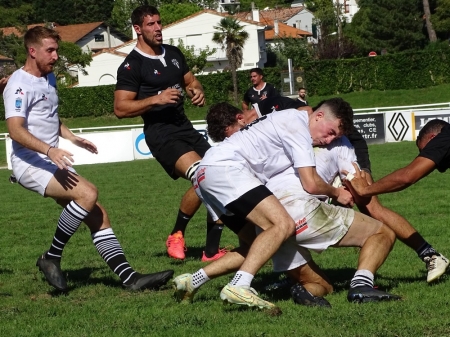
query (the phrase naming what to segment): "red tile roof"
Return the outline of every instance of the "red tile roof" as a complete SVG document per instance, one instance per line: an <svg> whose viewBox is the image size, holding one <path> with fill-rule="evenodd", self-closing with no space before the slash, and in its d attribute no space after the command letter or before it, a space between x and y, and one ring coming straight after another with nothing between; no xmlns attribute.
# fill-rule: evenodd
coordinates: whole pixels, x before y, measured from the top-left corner
<svg viewBox="0 0 450 337"><path fill-rule="evenodd" d="M55 25L54 29L58 32L60 36L63 41L75 43L79 40L98 27L104 23L102 22L95 22L91 23L87 23L63 26ZM13 34L20 37L23 36L23 32L19 31L16 27L5 27L0 29L3 33L4 37ZM27 25L27 30L36 26L43 26L47 25L43 23L39 24Z"/></svg>
<svg viewBox="0 0 450 337"><path fill-rule="evenodd" d="M275 24L273 20L265 20L264 23L265 23L270 26L271 26L272 29L264 31L266 41L272 40L277 37L281 37L302 38L306 36L310 36L313 35L309 32L292 27L281 22L278 22L278 33L276 36L275 31Z"/></svg>

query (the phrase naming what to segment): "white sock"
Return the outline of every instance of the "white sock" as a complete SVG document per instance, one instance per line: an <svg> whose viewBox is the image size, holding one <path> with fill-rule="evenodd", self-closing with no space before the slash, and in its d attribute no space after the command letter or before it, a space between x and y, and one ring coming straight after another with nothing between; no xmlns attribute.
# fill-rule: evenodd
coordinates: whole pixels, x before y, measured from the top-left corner
<svg viewBox="0 0 450 337"><path fill-rule="evenodd" d="M192 275L192 279L191 284L196 290L198 288L210 280L210 279L202 268Z"/></svg>
<svg viewBox="0 0 450 337"><path fill-rule="evenodd" d="M365 270L361 269L363 270L357 270L352 280L351 281L350 287L353 288L361 286L366 286L373 287L374 281L374 275L369 270Z"/></svg>
<svg viewBox="0 0 450 337"><path fill-rule="evenodd" d="M252 281L254 277L255 276L251 274L244 271L238 271L235 275L231 282L229 284L233 286L250 286Z"/></svg>

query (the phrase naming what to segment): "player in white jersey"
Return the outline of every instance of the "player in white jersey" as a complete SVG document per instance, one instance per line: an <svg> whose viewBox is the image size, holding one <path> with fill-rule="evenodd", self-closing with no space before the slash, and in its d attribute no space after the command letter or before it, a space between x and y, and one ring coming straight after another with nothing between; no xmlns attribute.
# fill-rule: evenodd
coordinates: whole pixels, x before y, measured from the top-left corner
<svg viewBox="0 0 450 337"><path fill-rule="evenodd" d="M312 145L325 145L347 132L352 124L352 111L348 103L340 99L333 99L327 101L310 115L293 110L289 110L260 119L249 125L206 153L195 174L198 184L194 185L213 217L219 218L235 232L240 233L246 221L265 229L254 241L245 260L233 279L221 292L221 298L232 303L256 306L263 308L273 308L274 304L259 299L250 285L254 275L288 237L294 233L295 223L279 202L264 185L271 177L292 166L297 169L304 188L310 193L336 197L345 204L352 204L352 200L345 189L337 189L325 183L316 173ZM226 103L219 103L209 109L220 114L235 114L241 111ZM228 221L230 217L241 221Z"/></svg>
<svg viewBox="0 0 450 337"><path fill-rule="evenodd" d="M397 296L373 289L373 276L375 272L384 261L392 247L395 239L394 233L383 224L365 215L354 213L351 209L333 206L320 202L318 198L305 190L295 169L291 166L284 171L271 177L266 185L282 203L296 223L296 233L285 242L274 256L274 269L278 271L290 270L295 279L301 281L310 292L299 296L310 296L306 300L327 305L325 300L318 300L316 296L322 296L332 291L332 287L326 277L312 260L307 248L320 252L328 247L357 246L362 247L357 271L352 281L348 297L349 301L375 301L400 298ZM196 289L211 278L219 276L238 268L244 259L247 249L244 245L224 256L222 261L210 265L192 275L188 274L181 275L174 280L178 297L192 299ZM317 168L325 182L331 182L340 170L354 168L349 160L357 160L353 150L347 138L341 138L322 148L315 148ZM214 122L219 118L219 128L226 129L225 136L235 132L234 125L225 125L234 121L231 112L229 116L209 114L207 118L208 126L215 128ZM240 238L252 241L251 232L241 227ZM234 124L240 124L243 114L236 114ZM223 218L226 225L229 220L240 221L235 218ZM298 287L292 291L299 291ZM216 141L222 140L216 137Z"/></svg>
<svg viewBox="0 0 450 337"><path fill-rule="evenodd" d="M45 197L51 197L64 208L59 220L50 249L39 257L36 264L43 273L49 283L58 290L67 291L67 282L60 268L60 261L64 247L83 220L90 229L93 242L99 253L108 265L120 278L124 287L130 290L140 290L148 288L157 288L166 283L173 274L173 270L143 275L136 272L131 268L113 231L106 210L97 202L98 192L94 185L76 173L72 167L73 157L71 153L59 147L59 136L67 139L76 145L97 154L97 147L87 140L73 134L60 120L58 114L58 100L56 88L56 80L52 70L58 58L58 44L60 37L56 31L44 27L38 26L27 31L23 38L27 53L25 65L11 76L4 91L5 116L9 134L12 140L12 151L11 158L13 171L20 185Z"/></svg>

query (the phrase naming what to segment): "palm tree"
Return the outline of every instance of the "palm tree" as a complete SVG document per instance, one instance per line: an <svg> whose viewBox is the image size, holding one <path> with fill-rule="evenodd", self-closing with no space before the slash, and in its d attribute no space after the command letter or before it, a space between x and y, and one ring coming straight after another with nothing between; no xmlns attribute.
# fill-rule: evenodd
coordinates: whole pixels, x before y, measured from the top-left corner
<svg viewBox="0 0 450 337"><path fill-rule="evenodd" d="M238 106L238 91L236 70L241 66L243 59L243 47L249 35L239 23L239 21L231 17L223 17L218 25L213 27L216 31L213 36L212 41L222 46L222 50L226 50L226 55L229 61L232 75L235 102Z"/></svg>

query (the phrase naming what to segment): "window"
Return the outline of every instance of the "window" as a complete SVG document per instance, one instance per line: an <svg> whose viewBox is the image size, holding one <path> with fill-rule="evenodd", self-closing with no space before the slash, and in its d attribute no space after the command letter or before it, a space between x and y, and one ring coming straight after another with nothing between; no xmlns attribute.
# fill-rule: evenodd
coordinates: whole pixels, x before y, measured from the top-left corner
<svg viewBox="0 0 450 337"><path fill-rule="evenodd" d="M349 0L344 0L344 13L350 13L350 9Z"/></svg>
<svg viewBox="0 0 450 337"><path fill-rule="evenodd" d="M97 34L93 37L95 38L95 42L104 42L104 35Z"/></svg>

